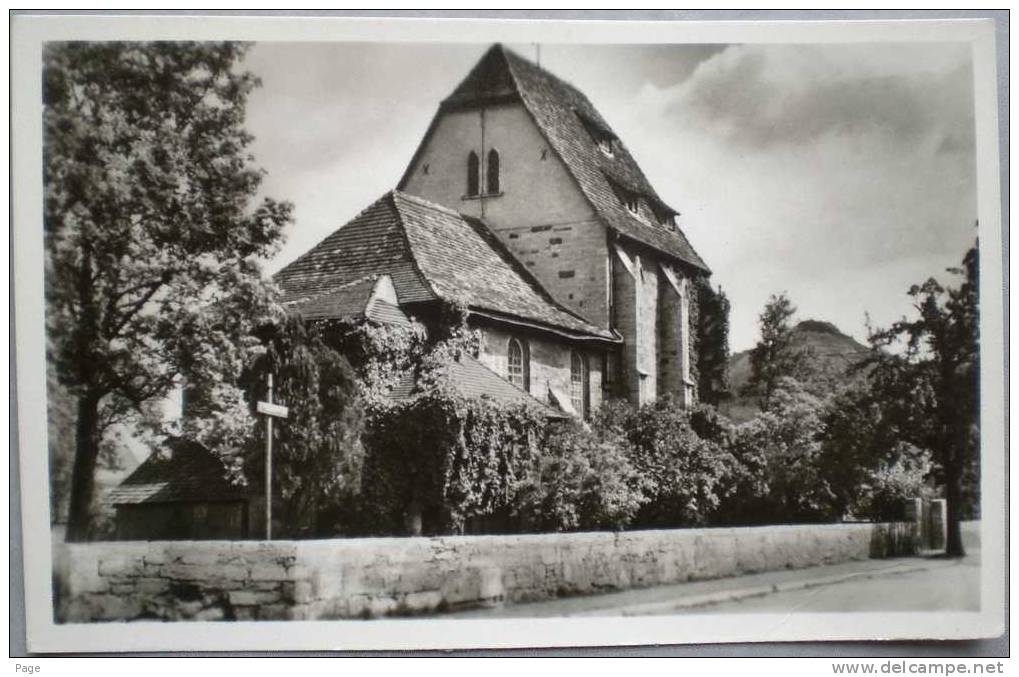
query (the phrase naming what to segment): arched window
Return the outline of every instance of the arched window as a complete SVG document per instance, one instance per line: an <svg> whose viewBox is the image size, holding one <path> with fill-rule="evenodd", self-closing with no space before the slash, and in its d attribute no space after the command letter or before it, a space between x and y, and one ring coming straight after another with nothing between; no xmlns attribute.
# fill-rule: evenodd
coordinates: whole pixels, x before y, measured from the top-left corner
<svg viewBox="0 0 1019 677"><path fill-rule="evenodd" d="M586 358L576 351L571 351L571 384L570 391L571 403L574 409L582 418L586 418L588 414L589 402L588 379L588 367Z"/></svg>
<svg viewBox="0 0 1019 677"><path fill-rule="evenodd" d="M480 185L480 162L477 153L471 151L468 156L467 161L467 188L466 195L472 197L479 195Z"/></svg>
<svg viewBox="0 0 1019 677"><path fill-rule="evenodd" d="M500 156L497 150L491 149L488 154L487 159L486 188L487 194L494 195L500 193Z"/></svg>
<svg viewBox="0 0 1019 677"><path fill-rule="evenodd" d="M529 363L527 345L515 338L510 338L508 345L508 365L507 370L508 380L512 383L525 390L529 390Z"/></svg>

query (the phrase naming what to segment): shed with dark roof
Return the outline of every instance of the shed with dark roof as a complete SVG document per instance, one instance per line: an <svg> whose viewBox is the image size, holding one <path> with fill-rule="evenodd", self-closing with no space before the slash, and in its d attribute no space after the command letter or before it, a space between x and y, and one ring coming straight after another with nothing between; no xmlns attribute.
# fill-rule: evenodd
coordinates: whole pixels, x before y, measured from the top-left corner
<svg viewBox="0 0 1019 677"><path fill-rule="evenodd" d="M249 494L246 488L232 483L227 477L224 464L200 444L172 437L164 447L151 455L118 486L111 491L107 500L116 510L116 536L118 540L201 540L246 538L249 534Z"/></svg>

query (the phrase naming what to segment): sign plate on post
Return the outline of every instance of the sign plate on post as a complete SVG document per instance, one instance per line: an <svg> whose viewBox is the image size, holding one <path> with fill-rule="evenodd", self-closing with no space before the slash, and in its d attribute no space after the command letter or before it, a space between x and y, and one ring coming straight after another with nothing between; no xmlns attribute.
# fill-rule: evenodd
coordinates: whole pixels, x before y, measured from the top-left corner
<svg viewBox="0 0 1019 677"><path fill-rule="evenodd" d="M288 408L284 406L272 403L262 401L258 401L256 405L257 412L263 414L280 418L288 418Z"/></svg>

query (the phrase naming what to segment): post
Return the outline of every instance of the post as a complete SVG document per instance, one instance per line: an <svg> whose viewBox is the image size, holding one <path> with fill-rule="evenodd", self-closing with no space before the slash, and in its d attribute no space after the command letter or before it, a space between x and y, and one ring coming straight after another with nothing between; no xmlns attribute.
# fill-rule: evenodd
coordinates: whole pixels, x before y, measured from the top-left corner
<svg viewBox="0 0 1019 677"><path fill-rule="evenodd" d="M267 376L267 394L266 401L260 401L256 403L256 412L266 416L266 446L265 469L265 500L266 540L271 540L272 534L271 526L272 514L272 453L273 417L288 418L288 407L273 403L273 377L270 372Z"/></svg>
<svg viewBox="0 0 1019 677"><path fill-rule="evenodd" d="M266 524L266 540L271 540L272 498L272 452L273 416L266 416L266 449L265 472L265 486L266 500L265 510ZM272 404L273 398L273 376L269 372L267 380L267 401Z"/></svg>

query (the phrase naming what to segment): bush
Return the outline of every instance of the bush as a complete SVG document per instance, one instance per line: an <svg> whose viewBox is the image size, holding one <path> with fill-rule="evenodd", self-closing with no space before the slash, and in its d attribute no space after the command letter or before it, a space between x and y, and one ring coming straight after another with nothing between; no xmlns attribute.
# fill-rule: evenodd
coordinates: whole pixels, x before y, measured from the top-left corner
<svg viewBox="0 0 1019 677"><path fill-rule="evenodd" d="M832 521L838 515L833 494L823 473L823 459L821 442L823 402L805 391L795 380L786 378L779 381L771 396L768 409L750 421L733 428L726 446L734 460L734 471L730 476L724 503L718 511L719 522L752 524Z"/></svg>
<svg viewBox="0 0 1019 677"><path fill-rule="evenodd" d="M628 459L641 478L641 488L644 500L633 521L635 527L667 527L705 525L718 506L725 478L731 472L732 458L719 444L700 438L691 426L691 415L669 398L637 409L616 402L604 408L595 424L598 429L615 431L628 441Z"/></svg>
<svg viewBox="0 0 1019 677"><path fill-rule="evenodd" d="M275 399L289 406L289 417L274 427L273 470L274 492L280 499L281 536L295 538L333 535L339 526L322 517L334 512L341 503L359 493L364 455L361 442L363 408L355 372L344 357L324 343L316 328L305 324L299 317L290 316L267 332L266 350L241 380L247 387L247 398L250 407L265 396L266 374L273 373L275 380ZM262 486L266 426L264 415L258 423L253 447L257 451L248 456L245 468L249 484Z"/></svg>
<svg viewBox="0 0 1019 677"><path fill-rule="evenodd" d="M931 492L924 481L932 468L932 459L930 453L903 443L893 456L894 460L884 463L869 473L869 478L861 487L857 498L850 508L854 517L877 522L903 521L907 518L905 508L908 500L923 497L930 497Z"/></svg>
<svg viewBox="0 0 1019 677"><path fill-rule="evenodd" d="M536 457L515 501L514 513L520 518L524 529L530 531L562 531L573 530L622 529L630 523L643 501L643 480L627 458L625 439L614 433L598 435L573 422L553 425L540 453Z"/></svg>

